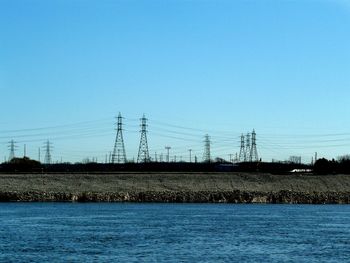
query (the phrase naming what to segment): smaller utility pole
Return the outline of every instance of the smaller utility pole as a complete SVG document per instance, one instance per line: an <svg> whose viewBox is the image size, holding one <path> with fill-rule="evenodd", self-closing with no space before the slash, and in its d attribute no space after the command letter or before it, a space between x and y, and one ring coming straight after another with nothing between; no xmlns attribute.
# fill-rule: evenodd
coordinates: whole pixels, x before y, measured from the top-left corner
<svg viewBox="0 0 350 263"><path fill-rule="evenodd" d="M191 157L192 153L192 149L189 149L189 161L191 164L192 160L192 155Z"/></svg>

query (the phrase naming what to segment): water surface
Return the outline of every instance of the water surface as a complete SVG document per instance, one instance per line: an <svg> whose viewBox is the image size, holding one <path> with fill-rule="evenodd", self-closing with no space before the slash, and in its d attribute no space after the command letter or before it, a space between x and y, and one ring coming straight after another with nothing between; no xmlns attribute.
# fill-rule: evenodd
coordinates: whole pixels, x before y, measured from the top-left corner
<svg viewBox="0 0 350 263"><path fill-rule="evenodd" d="M350 205L250 205L218 204L128 204L90 203L86 204L76 203L0 203L0 262L135 262L350 262Z"/></svg>

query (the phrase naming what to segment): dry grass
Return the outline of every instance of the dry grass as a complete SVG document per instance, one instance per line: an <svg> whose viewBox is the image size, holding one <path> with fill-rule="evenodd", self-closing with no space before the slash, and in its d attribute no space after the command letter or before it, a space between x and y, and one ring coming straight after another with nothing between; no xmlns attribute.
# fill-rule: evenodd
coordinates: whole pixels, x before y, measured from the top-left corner
<svg viewBox="0 0 350 263"><path fill-rule="evenodd" d="M0 192L24 192L28 191L51 192L79 193L84 192L97 192L101 193L114 192L163 191L187 191L191 192L204 191L230 191L235 190L269 192L275 192L283 190L291 190L301 192L350 192L350 175L324 175L320 176L306 175L280 175L237 173L158 173L126 173L104 174L0 174Z"/></svg>

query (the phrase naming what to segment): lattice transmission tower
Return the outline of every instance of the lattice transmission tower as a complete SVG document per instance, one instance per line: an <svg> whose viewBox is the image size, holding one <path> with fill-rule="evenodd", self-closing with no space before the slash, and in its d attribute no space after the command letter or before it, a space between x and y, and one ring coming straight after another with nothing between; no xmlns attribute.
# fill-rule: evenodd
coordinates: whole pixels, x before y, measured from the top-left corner
<svg viewBox="0 0 350 263"><path fill-rule="evenodd" d="M148 162L150 161L148 145L147 138L147 120L145 117L145 115L142 115L144 116L140 119L141 121L141 135L139 148L137 162L139 163L144 162Z"/></svg>
<svg viewBox="0 0 350 263"><path fill-rule="evenodd" d="M14 157L15 159L15 153L17 146L16 147L16 142L13 140L12 139L9 143L8 147L10 152L9 155L8 161L11 161Z"/></svg>
<svg viewBox="0 0 350 263"><path fill-rule="evenodd" d="M51 156L52 144L48 139L47 141L44 145L44 147L43 147L45 152L44 163L47 164L51 164L52 162Z"/></svg>
<svg viewBox="0 0 350 263"><path fill-rule="evenodd" d="M257 161L259 160L258 155L256 141L256 133L254 129L253 128L252 137L251 152L250 157L250 161L258 162Z"/></svg>
<svg viewBox="0 0 350 263"><path fill-rule="evenodd" d="M165 146L165 150L167 151L166 162L170 163L168 162L170 162L170 157L169 152L171 148L170 146Z"/></svg>
<svg viewBox="0 0 350 263"><path fill-rule="evenodd" d="M120 112L117 118L117 131L114 148L112 156L112 163L126 163L127 161L125 147L123 138L122 127L123 126L122 121L123 118L122 117Z"/></svg>
<svg viewBox="0 0 350 263"><path fill-rule="evenodd" d="M246 157L245 155L246 161L251 161L251 137L250 133L247 133L245 137L246 140L245 145L245 151Z"/></svg>
<svg viewBox="0 0 350 263"><path fill-rule="evenodd" d="M240 148L239 157L239 161L241 162L245 162L246 160L246 155L245 142L245 138L243 134L241 136Z"/></svg>
<svg viewBox="0 0 350 263"><path fill-rule="evenodd" d="M210 163L211 159L210 147L211 143L210 138L208 134L205 135L204 144L204 148L203 161L207 163Z"/></svg>

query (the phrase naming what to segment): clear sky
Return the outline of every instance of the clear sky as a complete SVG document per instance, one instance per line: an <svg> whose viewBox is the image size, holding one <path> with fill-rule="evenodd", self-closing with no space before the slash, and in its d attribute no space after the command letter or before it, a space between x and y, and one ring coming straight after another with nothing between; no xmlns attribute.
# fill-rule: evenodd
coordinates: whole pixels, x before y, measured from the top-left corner
<svg viewBox="0 0 350 263"><path fill-rule="evenodd" d="M53 144L53 160L74 161L95 157L101 162L113 148L115 136L115 117L120 111L124 117L124 137L128 158L137 157L139 138L139 118L145 113L149 126L148 140L151 155L165 153L164 145L172 146L171 154L188 161L188 148L201 159L203 154L204 136L208 132L212 141L211 149L212 157L218 156L227 159L229 154L239 152L239 135L256 129L258 151L261 158L267 161L272 159L285 160L291 155L301 155L304 162L310 162L315 151L321 157L331 158L350 153L350 0L277 0L159 1L20 0L0 0L0 159L8 156L7 142L12 139L17 140L17 156L23 155L23 145L27 144L27 156L38 159L38 149L48 138Z"/></svg>

